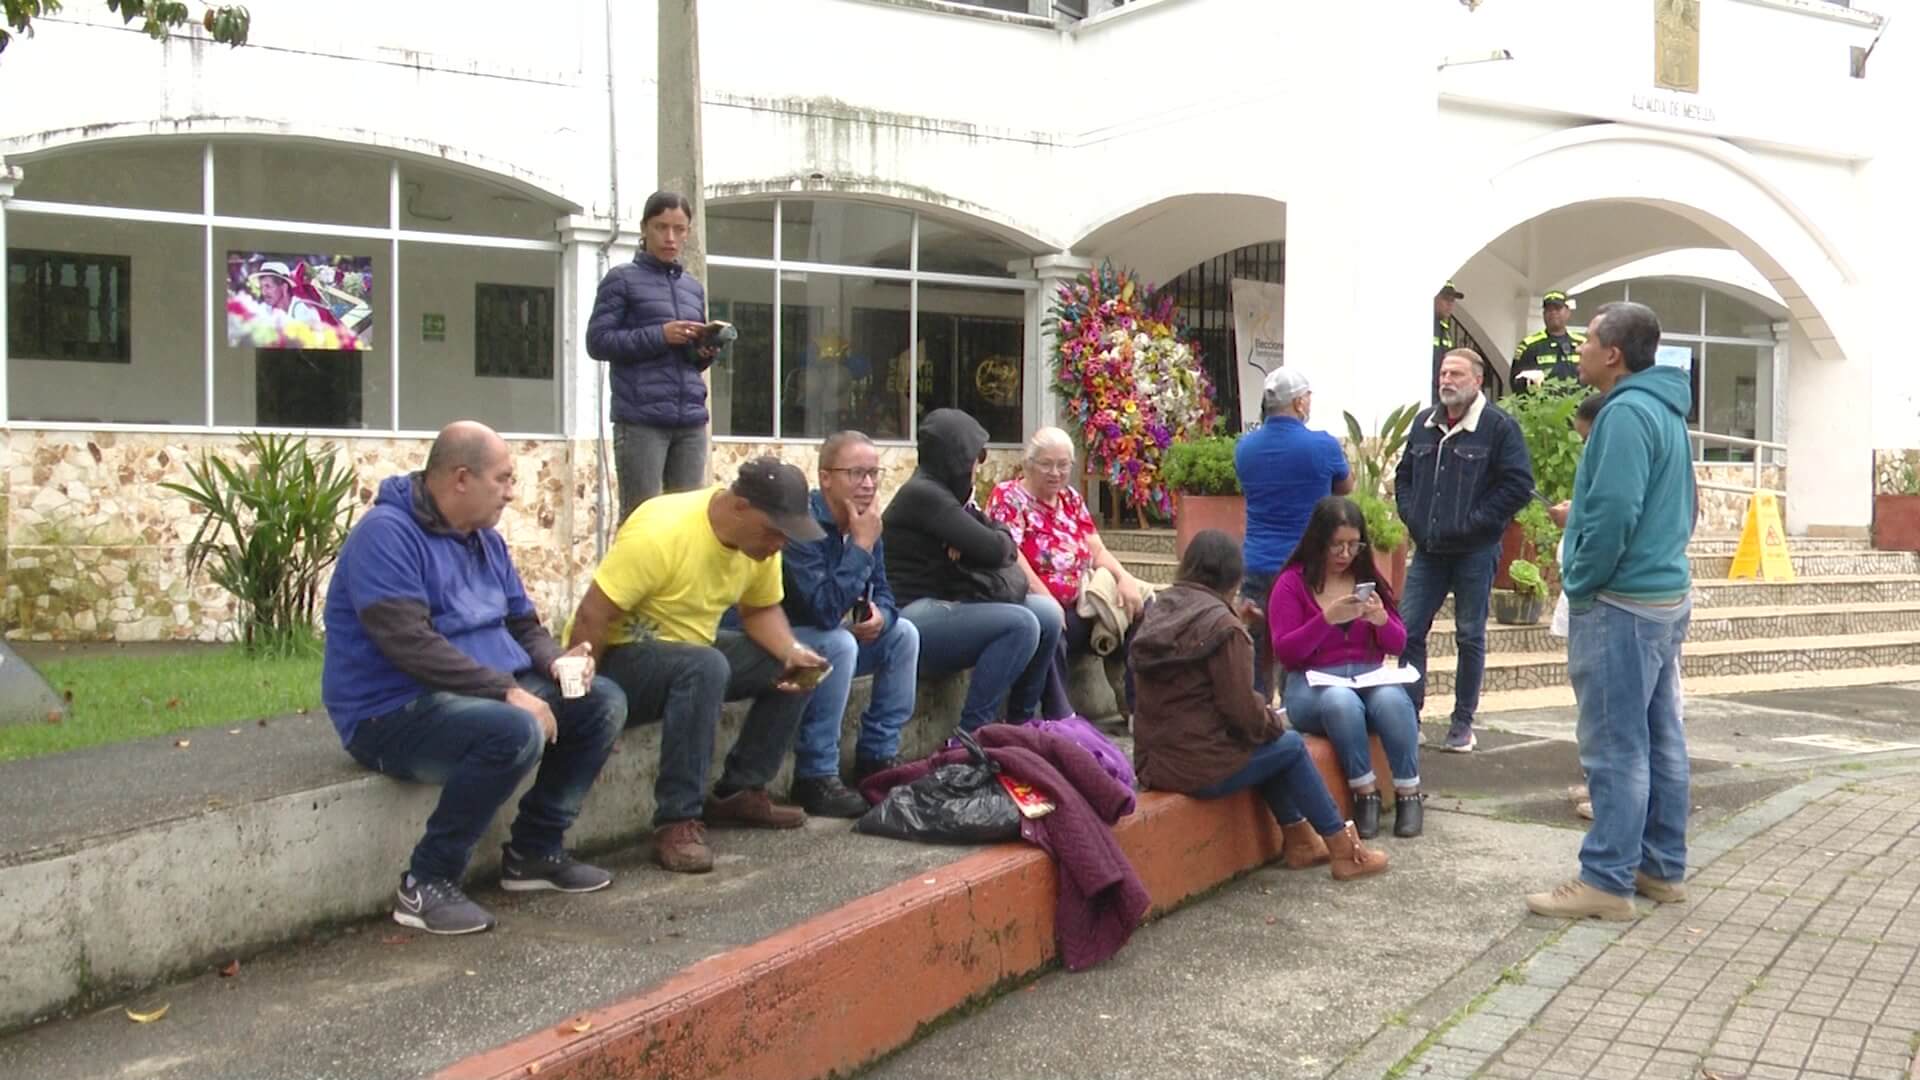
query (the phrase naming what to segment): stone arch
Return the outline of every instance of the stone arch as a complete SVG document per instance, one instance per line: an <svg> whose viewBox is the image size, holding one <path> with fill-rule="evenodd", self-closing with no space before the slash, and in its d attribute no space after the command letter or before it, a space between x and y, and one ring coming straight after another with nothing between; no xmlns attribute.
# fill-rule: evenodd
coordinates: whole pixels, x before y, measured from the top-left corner
<svg viewBox="0 0 1920 1080"><path fill-rule="evenodd" d="M705 197L711 203L724 204L781 198L832 198L875 203L920 213L988 234L1036 255L1065 249L1063 242L1035 225L1000 210L961 199L932 188L878 178L817 178L795 175L707 183Z"/></svg>
<svg viewBox="0 0 1920 1080"><path fill-rule="evenodd" d="M1260 192L1167 192L1147 201L1112 207L1095 217L1072 243L1073 251L1093 258L1110 257L1134 270L1148 281L1162 282L1207 258L1248 244L1286 240L1286 201Z"/></svg>

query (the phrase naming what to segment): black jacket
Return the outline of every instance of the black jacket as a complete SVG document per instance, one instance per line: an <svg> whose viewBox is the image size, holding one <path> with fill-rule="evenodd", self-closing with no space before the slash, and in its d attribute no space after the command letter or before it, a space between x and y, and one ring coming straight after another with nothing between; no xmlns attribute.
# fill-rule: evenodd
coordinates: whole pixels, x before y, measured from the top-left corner
<svg viewBox="0 0 1920 1080"><path fill-rule="evenodd" d="M1440 405L1423 411L1416 417L1395 474L1395 498L1399 514L1417 548L1436 554L1461 554L1498 543L1509 521L1530 501L1534 487L1529 454L1517 421L1483 400L1474 431L1461 427L1449 437L1431 422Z"/></svg>
<svg viewBox="0 0 1920 1080"><path fill-rule="evenodd" d="M1007 566L1017 558L1018 549L1006 531L994 528L969 503L973 497L973 473L988 441L988 432L967 413L945 408L931 411L918 427L918 467L883 512L883 540L886 576L902 608L921 598L957 600L971 596L970 586L947 553L948 547L959 551L963 564L990 570Z"/></svg>

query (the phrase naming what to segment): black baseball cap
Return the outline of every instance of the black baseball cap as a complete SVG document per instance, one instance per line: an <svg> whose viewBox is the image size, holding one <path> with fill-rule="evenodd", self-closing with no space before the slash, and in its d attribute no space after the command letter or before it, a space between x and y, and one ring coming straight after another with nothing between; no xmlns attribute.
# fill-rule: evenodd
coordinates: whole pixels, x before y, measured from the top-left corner
<svg viewBox="0 0 1920 1080"><path fill-rule="evenodd" d="M772 524L791 540L809 542L823 538L825 533L811 513L808 483L797 467L770 456L763 456L744 463L731 491L745 499L755 508L767 514Z"/></svg>

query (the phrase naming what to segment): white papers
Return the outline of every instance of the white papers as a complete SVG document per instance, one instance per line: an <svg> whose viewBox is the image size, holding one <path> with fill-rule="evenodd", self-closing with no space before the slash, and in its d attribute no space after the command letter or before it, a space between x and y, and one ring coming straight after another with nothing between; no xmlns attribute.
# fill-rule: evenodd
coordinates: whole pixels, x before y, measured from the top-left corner
<svg viewBox="0 0 1920 1080"><path fill-rule="evenodd" d="M1307 683L1313 687L1323 687L1336 686L1357 689L1388 685L1404 685L1418 681L1420 674L1416 668L1395 666L1378 668L1352 677L1342 676L1310 669L1306 674Z"/></svg>

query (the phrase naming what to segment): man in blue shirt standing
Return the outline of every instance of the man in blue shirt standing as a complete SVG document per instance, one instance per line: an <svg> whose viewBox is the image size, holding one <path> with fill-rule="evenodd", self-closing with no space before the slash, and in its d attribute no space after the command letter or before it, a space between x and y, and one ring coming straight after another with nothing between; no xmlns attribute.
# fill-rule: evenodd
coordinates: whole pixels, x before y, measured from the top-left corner
<svg viewBox="0 0 1920 1080"><path fill-rule="evenodd" d="M439 784L443 790L395 896L394 921L435 934L466 934L490 929L495 920L459 887L474 848L497 812L530 772L537 775L521 802L504 851L502 888L590 892L609 885L610 874L569 857L561 843L624 725L628 701L616 683L593 674L592 655L581 647L564 654L540 621L495 527L512 495L516 468L505 440L484 425L466 420L447 426L434 441L423 471L384 480L374 506L351 531L341 550L326 598L322 698L345 749L361 764L400 779ZM572 696L562 692L562 675L578 678Z"/></svg>
<svg viewBox="0 0 1920 1080"><path fill-rule="evenodd" d="M784 606L796 639L826 658L832 669L815 690L806 707L795 742L795 773L789 798L813 816L859 817L868 809L865 800L845 786L839 774L842 722L854 676L873 674L872 697L861 718L853 774L856 781L896 764L900 732L912 714L916 693L920 635L912 622L901 618L885 573L878 500L879 454L869 437L856 430L832 434L820 448L819 487L811 495L811 510L826 536L810 543L789 543L783 552Z"/></svg>
<svg viewBox="0 0 1920 1080"><path fill-rule="evenodd" d="M1235 468L1245 501L1246 526L1243 553L1246 570L1241 593L1264 613L1275 577L1301 538L1316 502L1329 494L1348 494L1355 486L1344 451L1334 436L1307 428L1312 398L1309 381L1296 368L1280 367L1266 377L1263 392L1263 425L1241 437L1236 447ZM1273 659L1270 641L1263 622L1252 628L1256 652L1254 680L1257 692L1269 694Z"/></svg>

